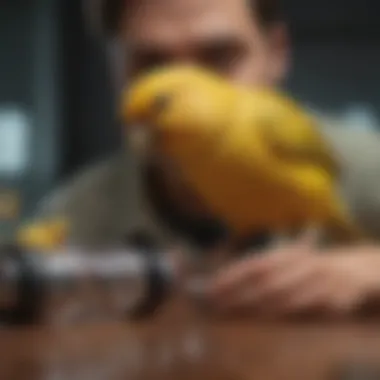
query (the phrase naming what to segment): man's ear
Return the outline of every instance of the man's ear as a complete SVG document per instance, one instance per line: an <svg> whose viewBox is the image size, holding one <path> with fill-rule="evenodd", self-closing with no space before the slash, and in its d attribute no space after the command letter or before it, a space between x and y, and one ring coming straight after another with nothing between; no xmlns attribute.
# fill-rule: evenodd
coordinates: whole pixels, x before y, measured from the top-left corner
<svg viewBox="0 0 380 380"><path fill-rule="evenodd" d="M289 72L291 64L291 50L289 32L287 25L284 23L275 23L268 32L269 45L270 49L272 70L271 71L272 79L274 83L282 83L286 78Z"/></svg>

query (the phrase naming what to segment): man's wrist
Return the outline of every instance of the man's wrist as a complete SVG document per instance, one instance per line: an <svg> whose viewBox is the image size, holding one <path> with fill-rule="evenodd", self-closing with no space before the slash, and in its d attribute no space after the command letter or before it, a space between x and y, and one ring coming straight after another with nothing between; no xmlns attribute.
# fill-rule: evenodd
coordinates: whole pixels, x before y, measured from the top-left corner
<svg viewBox="0 0 380 380"><path fill-rule="evenodd" d="M362 253L358 252L359 255L364 253L363 257L364 263L361 270L359 267L357 268L362 271L364 287L365 288L362 301L365 306L376 309L380 311L380 246L374 246L372 247L368 247L361 249ZM365 249L365 252L362 251Z"/></svg>

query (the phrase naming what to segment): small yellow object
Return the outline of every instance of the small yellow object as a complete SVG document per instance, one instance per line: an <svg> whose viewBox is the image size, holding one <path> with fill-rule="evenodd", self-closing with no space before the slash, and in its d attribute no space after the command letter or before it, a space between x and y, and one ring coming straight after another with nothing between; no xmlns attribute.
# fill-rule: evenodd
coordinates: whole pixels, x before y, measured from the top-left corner
<svg viewBox="0 0 380 380"><path fill-rule="evenodd" d="M356 240L364 237L352 220L344 202L338 193L339 169L328 143L319 132L316 122L294 101L274 90L265 88L249 89L232 84L221 77L194 66L177 65L156 70L139 78L126 90L122 99L122 113L129 129L146 128L151 135L149 148L175 165L180 174L205 202L217 217L228 226L233 237L240 239L261 231L283 232L317 226L330 234L337 240Z"/></svg>
<svg viewBox="0 0 380 380"><path fill-rule="evenodd" d="M51 220L44 220L25 225L17 231L16 241L23 247L30 250L36 250L42 252L53 252L65 244L68 233L68 223L63 219L55 219Z"/></svg>

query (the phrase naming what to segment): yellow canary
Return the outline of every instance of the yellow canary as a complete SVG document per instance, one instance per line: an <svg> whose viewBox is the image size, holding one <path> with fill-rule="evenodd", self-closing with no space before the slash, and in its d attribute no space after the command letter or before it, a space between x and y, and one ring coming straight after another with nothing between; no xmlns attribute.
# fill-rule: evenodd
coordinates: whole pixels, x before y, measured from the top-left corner
<svg viewBox="0 0 380 380"><path fill-rule="evenodd" d="M363 235L354 223L337 189L339 178L339 167L328 143L319 132L315 120L294 101L283 94L267 88L250 89L233 84L217 75L195 66L176 65L155 70L140 77L126 89L122 99L122 113L127 126L132 130L144 129L149 132L151 150L171 164L198 194L214 213L228 228L234 238L244 238L258 232L267 231L283 233L317 226L340 240L356 240Z"/></svg>
<svg viewBox="0 0 380 380"><path fill-rule="evenodd" d="M33 223L27 224L19 229L17 232L16 241L19 245L27 249L42 252L53 252L64 244L66 240L68 231L68 223L63 219L56 219L50 220L44 220Z"/></svg>

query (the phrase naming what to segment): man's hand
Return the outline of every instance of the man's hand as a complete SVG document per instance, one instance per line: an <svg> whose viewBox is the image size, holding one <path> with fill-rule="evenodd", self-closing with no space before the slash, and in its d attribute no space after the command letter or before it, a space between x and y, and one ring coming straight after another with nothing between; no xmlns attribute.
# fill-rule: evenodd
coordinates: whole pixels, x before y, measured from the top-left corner
<svg viewBox="0 0 380 380"><path fill-rule="evenodd" d="M358 310L364 301L370 297L380 293L380 247L356 247L322 252L313 248L308 244L301 242L269 252L246 258L225 268L220 269L210 281L206 287L206 293L212 305L218 311L225 313L245 313L262 314L273 317L307 313L321 313L333 316L349 314Z"/></svg>

